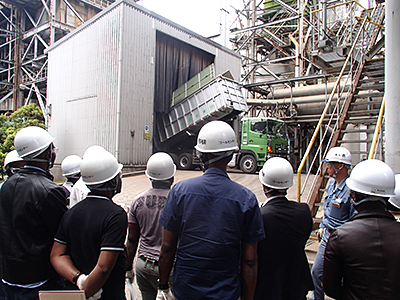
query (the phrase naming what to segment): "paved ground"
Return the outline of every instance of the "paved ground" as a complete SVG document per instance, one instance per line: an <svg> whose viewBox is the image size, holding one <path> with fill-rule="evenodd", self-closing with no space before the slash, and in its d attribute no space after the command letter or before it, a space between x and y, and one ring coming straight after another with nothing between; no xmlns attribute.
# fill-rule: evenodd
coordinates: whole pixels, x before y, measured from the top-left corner
<svg viewBox="0 0 400 300"><path fill-rule="evenodd" d="M122 203L129 206L133 198L140 193L152 187L149 180L142 172L134 176L124 176L123 181L122 192L114 197L114 201L118 203ZM258 174L245 174L238 170L231 169L228 172L229 177L234 181L250 189L256 196L259 202L266 200L261 185L258 178ZM185 179L186 179L203 175L201 170L177 170L175 177L175 183ZM291 200L296 200L297 190L297 176L294 174L294 185L288 190L288 198ZM305 177L302 175L302 183Z"/></svg>

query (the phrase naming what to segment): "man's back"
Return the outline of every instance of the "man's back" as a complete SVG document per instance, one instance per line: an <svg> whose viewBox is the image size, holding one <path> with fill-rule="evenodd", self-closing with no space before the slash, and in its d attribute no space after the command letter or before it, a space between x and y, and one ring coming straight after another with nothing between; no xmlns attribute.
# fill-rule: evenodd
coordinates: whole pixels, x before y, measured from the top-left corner
<svg viewBox="0 0 400 300"><path fill-rule="evenodd" d="M342 299L398 299L400 294L400 223L396 221L391 214L382 210L383 211L364 211L360 212L349 222L341 226L332 233L325 252L324 275L324 287L325 291L328 295ZM343 285L341 278L343 275Z"/></svg>
<svg viewBox="0 0 400 300"><path fill-rule="evenodd" d="M155 189L153 188L138 195L133 201L129 211L128 220L129 222L138 224L140 231L140 243L137 257L144 256L158 261L161 245L163 228L158 221L168 195L170 189Z"/></svg>
<svg viewBox="0 0 400 300"><path fill-rule="evenodd" d="M240 294L239 269L240 247L242 243L255 243L263 237L261 218L255 195L247 189L230 180L225 172L216 168L211 168L206 171L203 176L183 181L174 186L169 195L165 206L160 218L160 222L167 230L178 233L179 239L179 244L174 274L174 288L177 299L188 299L195 295L196 299L237 299Z"/></svg>
<svg viewBox="0 0 400 300"><path fill-rule="evenodd" d="M268 295L269 299L302 299L313 286L307 259L304 250L305 244L308 239L312 229L312 220L311 213L307 205L287 200L284 196L276 196L267 203L262 206L261 210L266 238L258 243L258 253L259 265L256 291L254 299L265 299L265 295Z"/></svg>
<svg viewBox="0 0 400 300"><path fill-rule="evenodd" d="M49 259L54 236L60 221L67 208L66 197L63 188L53 183L51 175L37 168L25 167L18 173L5 182L0 193L0 232L2 259L3 279L10 283L27 284L45 280L55 275Z"/></svg>
<svg viewBox="0 0 400 300"><path fill-rule="evenodd" d="M84 274L89 274L96 266L101 251L119 251L120 253L113 269L109 277L103 287L102 299L124 299L124 278L126 267L126 256L124 252L124 243L126 234L127 222L127 217L125 211L106 197L94 196L89 195L86 199L78 203L67 212L63 218L55 238L56 241L67 245L70 257L75 266Z"/></svg>

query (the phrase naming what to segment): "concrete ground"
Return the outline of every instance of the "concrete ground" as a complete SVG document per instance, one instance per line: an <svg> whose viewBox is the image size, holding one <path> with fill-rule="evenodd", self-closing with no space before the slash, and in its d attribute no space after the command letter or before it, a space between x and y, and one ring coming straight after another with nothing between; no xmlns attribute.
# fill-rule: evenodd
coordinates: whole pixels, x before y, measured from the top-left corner
<svg viewBox="0 0 400 300"><path fill-rule="evenodd" d="M114 201L129 206L134 197L140 193L152 187L149 180L144 174L144 172L136 172L134 176L124 175L123 180L122 192L114 197ZM261 184L259 181L258 174L247 174L235 169L229 169L228 172L229 177L234 181L250 189L256 196L259 202L263 202L265 199ZM201 170L177 170L175 176L175 183L185 179L186 179L203 175ZM294 174L294 184L288 191L288 200L296 200L297 192L297 175ZM302 183L306 177L302 174ZM305 190L307 193L307 186Z"/></svg>

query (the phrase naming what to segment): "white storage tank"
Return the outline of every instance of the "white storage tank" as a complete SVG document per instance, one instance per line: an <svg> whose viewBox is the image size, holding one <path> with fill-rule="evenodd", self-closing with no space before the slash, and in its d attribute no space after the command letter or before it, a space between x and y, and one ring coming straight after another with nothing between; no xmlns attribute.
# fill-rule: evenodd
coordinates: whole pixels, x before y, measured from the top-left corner
<svg viewBox="0 0 400 300"><path fill-rule="evenodd" d="M160 16L128 0L124 0L115 3L53 45L48 50L48 92L49 132L56 137L56 144L59 148L58 163L66 156L72 154L83 155L85 149L94 144L101 145L116 156L120 162L127 166L145 165L149 157L153 152L153 140L156 120L170 109L173 91L210 64L214 62L216 75L229 70L236 81L240 79L241 59L239 55L224 47Z"/></svg>

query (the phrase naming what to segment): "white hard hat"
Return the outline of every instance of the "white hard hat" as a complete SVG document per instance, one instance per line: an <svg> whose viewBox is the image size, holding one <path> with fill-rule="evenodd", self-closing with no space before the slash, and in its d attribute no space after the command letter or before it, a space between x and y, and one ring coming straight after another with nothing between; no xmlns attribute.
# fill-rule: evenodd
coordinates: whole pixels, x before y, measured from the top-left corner
<svg viewBox="0 0 400 300"><path fill-rule="evenodd" d="M22 159L33 158L37 156L47 149L52 142L56 139L50 135L47 131L42 128L35 126L27 126L29 127L22 128L16 135L14 139L14 145L19 155Z"/></svg>
<svg viewBox="0 0 400 300"><path fill-rule="evenodd" d="M16 150L11 150L6 156L4 160L4 167L5 167L9 164L13 162L20 161L22 161L22 159L18 154Z"/></svg>
<svg viewBox="0 0 400 300"><path fill-rule="evenodd" d="M94 185L104 183L114 178L122 169L122 164L119 164L115 157L110 153L100 146L90 146L85 152L80 166L81 174L83 181L86 185Z"/></svg>
<svg viewBox="0 0 400 300"><path fill-rule="evenodd" d="M67 176L68 176L80 173L80 166L82 159L80 156L76 155L69 155L63 159L62 164L61 162L62 175L66 177Z"/></svg>
<svg viewBox="0 0 400 300"><path fill-rule="evenodd" d="M234 131L230 125L225 122L221 121L211 121L203 126L200 131L197 138L197 144L195 147L196 150L203 153L212 153L230 151L234 150L238 150L237 139Z"/></svg>
<svg viewBox="0 0 400 300"><path fill-rule="evenodd" d="M373 159L362 161L355 166L352 171L349 178L346 180L346 184L350 190L364 194L376 196L387 197L395 196L394 192L395 184L395 176L393 170L385 163L379 160Z"/></svg>
<svg viewBox="0 0 400 300"><path fill-rule="evenodd" d="M389 200L390 203L396 207L400 209L400 174L396 174L395 177L395 196L391 197Z"/></svg>
<svg viewBox="0 0 400 300"><path fill-rule="evenodd" d="M275 189L286 189L290 188L293 184L293 169L289 161L283 158L279 157L272 157L265 162L262 168L259 173L259 179L262 184L270 188Z"/></svg>
<svg viewBox="0 0 400 300"><path fill-rule="evenodd" d="M323 162L331 163L332 162L342 163L347 165L351 165L352 163L352 157L350 151L344 147L332 147L328 152Z"/></svg>
<svg viewBox="0 0 400 300"><path fill-rule="evenodd" d="M176 167L170 155L163 152L159 152L152 155L147 162L146 175L151 179L159 181L166 180L173 177L176 171Z"/></svg>

